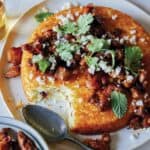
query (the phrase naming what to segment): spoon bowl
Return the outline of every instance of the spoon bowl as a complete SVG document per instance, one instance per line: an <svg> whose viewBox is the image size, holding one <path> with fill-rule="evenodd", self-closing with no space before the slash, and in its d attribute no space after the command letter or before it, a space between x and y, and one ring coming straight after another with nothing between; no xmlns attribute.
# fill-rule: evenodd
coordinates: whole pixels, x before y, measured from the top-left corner
<svg viewBox="0 0 150 150"><path fill-rule="evenodd" d="M28 124L29 124L34 128L39 131L47 141L58 141L63 140L65 139L73 142L79 145L85 150L92 150L92 149L88 147L75 138L70 136L68 133L67 127L64 121L59 115L52 111L43 107L36 105L25 105L27 106L23 107L22 111L24 118Z"/></svg>
<svg viewBox="0 0 150 150"><path fill-rule="evenodd" d="M45 108L37 105L26 105L22 110L24 118L28 124L29 124L35 128L37 130L49 141L56 141L64 139L64 138L67 134L67 128L63 119L57 114L56 113Z"/></svg>

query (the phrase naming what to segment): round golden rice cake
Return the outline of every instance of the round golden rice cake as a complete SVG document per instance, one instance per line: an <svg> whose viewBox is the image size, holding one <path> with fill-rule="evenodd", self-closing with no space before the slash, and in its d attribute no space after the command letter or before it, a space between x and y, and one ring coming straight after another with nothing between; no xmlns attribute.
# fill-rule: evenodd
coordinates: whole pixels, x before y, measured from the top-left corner
<svg viewBox="0 0 150 150"><path fill-rule="evenodd" d="M88 98L91 96L93 91L91 91L84 86L86 79L86 74L82 73L80 78L73 82L65 83L65 85L71 92L69 102L70 100L71 109L68 121L70 129L75 132L80 133L90 133L107 132L114 131L126 126L128 124L129 120L132 115L131 110L132 111L130 98L129 101L128 111L124 117L120 119L117 118L111 110L109 110L102 112L94 105L88 102ZM143 62L145 63L145 69L150 75L150 66L149 68L150 60L150 37L148 33L147 34L141 25L140 25L129 16L119 11L110 8L102 7L95 7L95 14L105 17L105 25L109 32L115 28L120 28L124 31L123 36L131 36L130 31L132 29L136 30L137 45L142 49L144 56ZM38 89L46 89L51 90L54 92L56 91L52 89L57 89L61 88L62 84L61 82L57 82L49 80L48 81L48 77L40 73L28 63L29 59L32 58L32 54L27 51L23 51L22 63L21 66L21 77L24 91L29 102L36 102L38 98ZM38 37L42 36L43 32L51 29L58 24L59 20L58 21L57 16L62 15L66 15L70 10L73 15L77 11L81 15L84 9L80 7L75 7L68 10L62 11L55 15L50 17L45 21L41 23L33 33L29 41L29 42L33 42ZM39 78L45 80L41 83L37 81L37 77L41 77ZM112 18L113 14L118 17L114 20ZM150 85L148 85L148 94L150 90ZM80 85L80 88L76 88L75 89L76 85ZM144 41L140 39L146 39ZM148 81L150 80L149 77Z"/></svg>

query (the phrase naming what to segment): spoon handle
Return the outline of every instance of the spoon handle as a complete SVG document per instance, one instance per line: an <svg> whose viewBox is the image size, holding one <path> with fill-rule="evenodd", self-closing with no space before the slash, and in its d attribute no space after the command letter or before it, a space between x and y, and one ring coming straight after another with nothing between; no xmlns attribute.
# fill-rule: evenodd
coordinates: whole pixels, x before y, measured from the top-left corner
<svg viewBox="0 0 150 150"><path fill-rule="evenodd" d="M67 136L66 139L70 141L79 145L80 145L81 148L85 150L94 150L90 148L89 147L82 143L77 139L73 137L69 136Z"/></svg>

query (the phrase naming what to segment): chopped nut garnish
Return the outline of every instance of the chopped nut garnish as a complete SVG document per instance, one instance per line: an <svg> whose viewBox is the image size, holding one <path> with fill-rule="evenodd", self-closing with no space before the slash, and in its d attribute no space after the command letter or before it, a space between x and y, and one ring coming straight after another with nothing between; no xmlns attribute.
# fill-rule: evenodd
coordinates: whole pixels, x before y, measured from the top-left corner
<svg viewBox="0 0 150 150"><path fill-rule="evenodd" d="M102 134L102 136L98 139L92 140L94 139L87 139L83 142L95 150L110 150L111 137L110 136L108 133L106 133Z"/></svg>
<svg viewBox="0 0 150 150"><path fill-rule="evenodd" d="M150 127L150 116L146 116L143 121L143 127L146 127L144 128Z"/></svg>
<svg viewBox="0 0 150 150"><path fill-rule="evenodd" d="M37 148L33 141L26 135L21 131L18 132L18 133L12 129L10 128L3 128L0 132L0 150L37 150Z"/></svg>
<svg viewBox="0 0 150 150"><path fill-rule="evenodd" d="M143 83L146 78L147 72L143 70L141 70L139 75L139 79L140 83Z"/></svg>
<svg viewBox="0 0 150 150"><path fill-rule="evenodd" d="M5 74L5 77L8 78L16 77L20 75L20 67L18 66L11 66L11 68L10 66L8 70Z"/></svg>
<svg viewBox="0 0 150 150"><path fill-rule="evenodd" d="M8 50L7 55L8 62L11 63L15 65L19 65L21 62L22 55L22 51L21 47L12 47L12 48Z"/></svg>
<svg viewBox="0 0 150 150"><path fill-rule="evenodd" d="M138 90L134 88L131 88L131 92L132 98L138 98L139 96Z"/></svg>
<svg viewBox="0 0 150 150"><path fill-rule="evenodd" d="M27 135L26 135L21 131L19 131L17 136L19 145L21 149L22 150L37 150L36 146L35 145Z"/></svg>

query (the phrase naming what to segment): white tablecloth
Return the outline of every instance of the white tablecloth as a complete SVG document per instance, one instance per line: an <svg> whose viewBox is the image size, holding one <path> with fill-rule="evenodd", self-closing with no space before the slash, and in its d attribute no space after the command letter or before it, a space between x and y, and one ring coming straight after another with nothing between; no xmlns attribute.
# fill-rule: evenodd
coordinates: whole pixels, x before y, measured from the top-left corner
<svg viewBox="0 0 150 150"><path fill-rule="evenodd" d="M130 1L139 7L144 10L148 13L150 14L150 0L128 0ZM6 107L5 105L0 98L0 116L9 116L9 114L7 110L6 111ZM143 145L139 148L136 150L150 150L150 142L147 143ZM27 6L31 6L31 1L29 0L22 0L26 2L25 3L26 5L25 10L29 7ZM1 48L4 42L4 40L2 41L0 41L0 51L2 50ZM37 1L41 1L39 0L34 0L35 4L36 2ZM33 5L33 2L32 3Z"/></svg>

